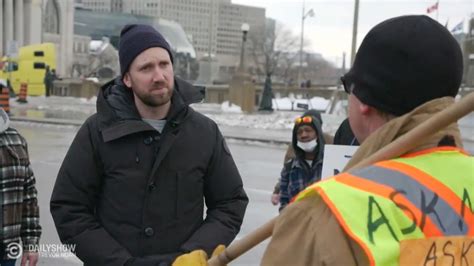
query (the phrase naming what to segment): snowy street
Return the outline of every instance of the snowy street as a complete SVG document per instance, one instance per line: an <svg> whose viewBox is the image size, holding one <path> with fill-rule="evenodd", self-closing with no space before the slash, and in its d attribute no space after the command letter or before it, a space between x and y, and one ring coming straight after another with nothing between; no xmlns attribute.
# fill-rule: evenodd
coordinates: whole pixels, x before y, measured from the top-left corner
<svg viewBox="0 0 474 266"><path fill-rule="evenodd" d="M291 111L291 104L288 98L278 99L278 104L281 111L275 111L271 113L261 113L245 114L238 111L235 106L229 107L227 103L219 104L211 104L205 103L191 105L194 109L204 114L214 120L219 126L225 137L232 138L265 141L273 141L277 143L289 142L291 138L291 130L293 126L294 119L303 113L303 110ZM61 124L65 123L79 125L88 117L94 113L96 109L96 97L90 99L67 97L58 97L54 96L49 98L44 97L28 97L28 104L20 104L15 101L10 101L12 106L12 118L53 122ZM474 155L474 113L471 114L459 121L461 132L466 150L470 153ZM340 124L346 117L345 109L339 103L334 114L328 114L322 113L323 125L323 131L330 134L334 134ZM323 98L315 97L311 100L313 107L319 110L325 110L328 103ZM299 99L302 102L307 100Z"/></svg>

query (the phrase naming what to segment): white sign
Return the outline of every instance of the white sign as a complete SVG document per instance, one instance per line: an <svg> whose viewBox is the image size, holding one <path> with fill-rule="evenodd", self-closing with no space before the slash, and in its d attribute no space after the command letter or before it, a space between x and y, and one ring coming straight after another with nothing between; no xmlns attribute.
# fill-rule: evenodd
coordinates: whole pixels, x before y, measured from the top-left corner
<svg viewBox="0 0 474 266"><path fill-rule="evenodd" d="M322 179L326 179L333 176L338 174L343 171L344 168L358 148L358 146L340 145L329 145L325 145L323 165L322 174Z"/></svg>

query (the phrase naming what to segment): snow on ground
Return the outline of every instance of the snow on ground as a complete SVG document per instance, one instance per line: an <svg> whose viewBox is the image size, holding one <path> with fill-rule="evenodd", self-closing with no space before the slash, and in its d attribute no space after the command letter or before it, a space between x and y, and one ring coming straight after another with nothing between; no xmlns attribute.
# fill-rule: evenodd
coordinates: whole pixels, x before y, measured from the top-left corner
<svg viewBox="0 0 474 266"><path fill-rule="evenodd" d="M240 106L230 103L228 102L230 101L225 101L221 104L221 108L222 112L227 113L242 113L242 110ZM203 103L202 105L204 105Z"/></svg>
<svg viewBox="0 0 474 266"><path fill-rule="evenodd" d="M302 114L305 110L297 107L297 103L304 104L323 112L328 108L329 101L319 97L315 97L310 100L302 99L283 98L274 100L273 108L276 110L272 112L255 112L251 114L246 114L242 112L239 106L233 105L229 106L228 102L221 104L200 103L191 105L194 109L204 114L214 120L219 126L223 126L256 129L266 129L261 134L268 134L272 130L288 130L293 127L294 119ZM96 111L96 97L88 99L84 98L62 97L53 96L49 97L40 96L38 97L28 97L28 103L24 104L17 103L13 98L10 102L13 116L24 117L28 117L37 119L46 118L68 120L83 121ZM322 114L323 122L323 131L333 135L346 115L347 101L341 101L336 104L334 110L333 114ZM459 123L464 142L469 152L474 152L474 113L460 120Z"/></svg>
<svg viewBox="0 0 474 266"><path fill-rule="evenodd" d="M286 97L282 98L278 99L274 98L272 102L273 106L274 109L279 110L299 110L304 111L304 109L300 107L297 106L301 105L307 105L309 109L314 109L322 111L326 110L328 105L330 101L324 98L320 97L314 97L311 99L297 99Z"/></svg>
<svg viewBox="0 0 474 266"><path fill-rule="evenodd" d="M191 105L194 109L204 114L212 119L219 125L261 129L291 129L295 118L302 114L305 110L301 107L297 107L297 104L306 104L310 107L324 112L327 108L329 101L323 98L315 97L310 100L304 99L300 99L282 98L273 100L273 104L274 112L257 112L250 114L243 113L240 107L226 102L219 104L203 103ZM96 97L90 98L60 97L56 96L46 97L42 96L36 97L29 96L26 104L17 103L15 100L11 100L12 114L18 116L23 116L35 118L52 118L61 119L84 120L96 111ZM343 105L338 105L341 110L335 115L323 115L323 129L327 132L334 133L338 125L345 117L345 113Z"/></svg>

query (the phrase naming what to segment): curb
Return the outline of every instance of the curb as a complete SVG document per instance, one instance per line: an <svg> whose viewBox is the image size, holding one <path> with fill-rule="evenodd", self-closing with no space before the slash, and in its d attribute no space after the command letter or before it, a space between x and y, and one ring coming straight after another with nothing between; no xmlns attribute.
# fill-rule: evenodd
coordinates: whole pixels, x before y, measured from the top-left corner
<svg viewBox="0 0 474 266"><path fill-rule="evenodd" d="M259 142L271 144L276 145L286 145L291 143L289 141L285 141L273 139L254 138L241 136L238 136L226 134L223 133L223 136L227 139L231 139L241 141L246 141Z"/></svg>
<svg viewBox="0 0 474 266"><path fill-rule="evenodd" d="M83 121L75 120L65 120L57 119L37 118L16 117L10 117L10 120L16 122L27 122L31 123L48 124L58 125L73 126L81 126L83 123Z"/></svg>
<svg viewBox="0 0 474 266"><path fill-rule="evenodd" d="M14 122L23 122L43 124L61 125L66 126L75 126L80 127L85 121L73 120L58 119L38 118L16 117L10 117L10 120ZM231 134L226 134L222 132L223 136L227 139L231 139L241 141L246 141L259 142L276 145L286 145L290 143L290 141L286 141L274 139L268 139L251 137L239 136Z"/></svg>

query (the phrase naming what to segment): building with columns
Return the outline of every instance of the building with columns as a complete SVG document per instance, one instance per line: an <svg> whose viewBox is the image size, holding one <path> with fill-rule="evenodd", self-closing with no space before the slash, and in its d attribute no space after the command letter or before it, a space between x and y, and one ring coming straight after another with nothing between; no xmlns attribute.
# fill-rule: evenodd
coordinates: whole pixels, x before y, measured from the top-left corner
<svg viewBox="0 0 474 266"><path fill-rule="evenodd" d="M14 43L19 47L34 43L41 43L41 33L42 29L41 25L42 15L42 0L0 0L0 56L6 55L8 49L8 45Z"/></svg>
<svg viewBox="0 0 474 266"><path fill-rule="evenodd" d="M255 35L264 37L265 19L265 9L263 8L232 4L231 0L188 0L184 1L170 0L75 0L84 8L99 12L121 12L130 14L151 16L161 18L178 22L182 26L192 43L196 51L198 59L206 58L210 53L217 61L221 70L233 72L239 64L242 41L242 36L241 25L247 22L250 26L250 31L258 31L261 33ZM251 64L253 60L247 60L248 64Z"/></svg>
<svg viewBox="0 0 474 266"><path fill-rule="evenodd" d="M57 56L57 74L64 76L69 76L73 58L73 30L74 8L74 0L0 0L0 56L7 55L9 50L8 46L14 44L18 47L34 44L49 42L55 43Z"/></svg>
<svg viewBox="0 0 474 266"><path fill-rule="evenodd" d="M44 16L42 22L42 42L51 42L56 45L57 63L57 72L60 76L64 76L68 77L71 76L72 70L72 66L74 59L73 49L74 41L74 0L43 0L43 14Z"/></svg>

